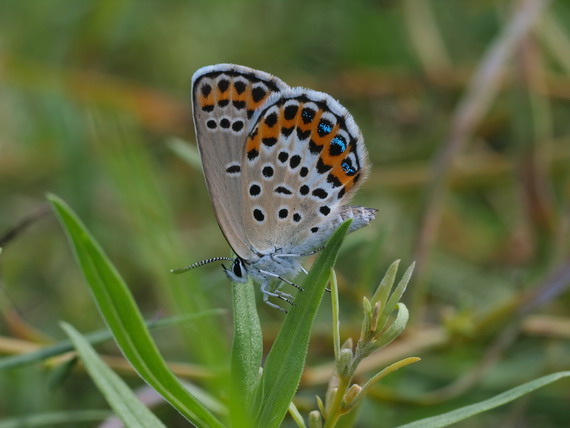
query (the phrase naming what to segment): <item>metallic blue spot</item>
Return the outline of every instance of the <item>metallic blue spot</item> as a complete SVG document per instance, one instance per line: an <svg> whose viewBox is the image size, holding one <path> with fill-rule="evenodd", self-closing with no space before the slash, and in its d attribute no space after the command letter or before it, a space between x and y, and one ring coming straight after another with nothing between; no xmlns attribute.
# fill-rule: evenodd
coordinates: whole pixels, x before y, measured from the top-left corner
<svg viewBox="0 0 570 428"><path fill-rule="evenodd" d="M325 135L330 133L332 130L332 126L329 124L324 122L320 122L318 126L318 130Z"/></svg>
<svg viewBox="0 0 570 428"><path fill-rule="evenodd" d="M346 161L342 162L341 166L344 172L348 175L353 175L356 173L356 169L351 165L347 162Z"/></svg>
<svg viewBox="0 0 570 428"><path fill-rule="evenodd" d="M339 154L342 153L346 150L346 144L345 140L342 137L336 136L331 140L331 146L335 145L335 150L333 150Z"/></svg>

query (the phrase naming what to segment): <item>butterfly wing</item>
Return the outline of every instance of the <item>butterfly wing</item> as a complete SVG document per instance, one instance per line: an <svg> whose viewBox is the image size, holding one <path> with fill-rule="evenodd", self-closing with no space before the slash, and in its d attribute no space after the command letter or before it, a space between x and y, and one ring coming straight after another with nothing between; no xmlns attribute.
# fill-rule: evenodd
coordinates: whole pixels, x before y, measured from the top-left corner
<svg viewBox="0 0 570 428"><path fill-rule="evenodd" d="M250 252L242 217L243 205L242 181L243 169L242 160L246 139L253 123L253 116L271 95L289 89L285 83L270 74L233 64L220 64L201 68L192 77L192 101L194 122L198 145L201 156L206 183L219 225L226 239L236 254L247 259Z"/></svg>
<svg viewBox="0 0 570 428"><path fill-rule="evenodd" d="M376 210L358 207L344 206L368 174L369 164L361 132L351 116L343 106L327 94L302 88L289 88L271 96L253 118L255 122L247 138L244 156L241 162L244 202L241 206L244 228L256 232L250 236L250 244L258 253L267 254L279 252L302 254L322 246L335 227L348 218L356 218L352 230L364 226L374 218Z"/></svg>

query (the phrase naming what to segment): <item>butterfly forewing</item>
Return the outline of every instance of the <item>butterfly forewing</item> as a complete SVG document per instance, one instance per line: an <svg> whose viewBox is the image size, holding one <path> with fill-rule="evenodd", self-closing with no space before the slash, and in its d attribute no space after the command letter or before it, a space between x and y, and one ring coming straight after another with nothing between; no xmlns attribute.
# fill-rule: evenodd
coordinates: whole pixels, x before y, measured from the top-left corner
<svg viewBox="0 0 570 428"><path fill-rule="evenodd" d="M242 211L251 204L246 195L242 193L244 169L249 168L243 162L246 139L254 123L252 119L271 95L289 89L287 85L277 78L266 73L241 66L229 64L220 64L199 69L192 78L192 99L194 123L205 176L208 189L220 227L230 246L239 256L247 259L250 252Z"/></svg>
<svg viewBox="0 0 570 428"><path fill-rule="evenodd" d="M242 161L242 193L245 199L241 207L244 228L253 232L249 238L250 244L258 253L269 254L278 251L300 253L310 251L322 245L335 227L346 218L356 217L362 220L356 227L361 227L373 219L375 210L361 212L359 208L343 207L367 174L369 166L362 136L352 117L343 106L327 94L303 88L289 88L271 96L260 110L252 117L255 121L245 143L245 149Z"/></svg>

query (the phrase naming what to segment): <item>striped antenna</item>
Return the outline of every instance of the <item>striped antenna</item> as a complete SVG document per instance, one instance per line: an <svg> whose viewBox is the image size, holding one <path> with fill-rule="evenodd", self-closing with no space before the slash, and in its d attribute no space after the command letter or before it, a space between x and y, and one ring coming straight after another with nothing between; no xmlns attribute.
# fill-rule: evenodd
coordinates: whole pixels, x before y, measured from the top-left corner
<svg viewBox="0 0 570 428"><path fill-rule="evenodd" d="M214 262L221 261L234 261L234 259L226 257L216 257L214 258L206 259L184 267L170 270L171 273L180 274L201 266Z"/></svg>

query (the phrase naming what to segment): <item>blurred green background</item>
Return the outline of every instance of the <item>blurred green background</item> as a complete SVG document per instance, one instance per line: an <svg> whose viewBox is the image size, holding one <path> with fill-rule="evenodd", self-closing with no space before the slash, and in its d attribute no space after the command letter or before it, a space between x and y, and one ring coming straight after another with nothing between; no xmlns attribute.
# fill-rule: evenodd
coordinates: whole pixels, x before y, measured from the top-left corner
<svg viewBox="0 0 570 428"><path fill-rule="evenodd" d="M570 277L570 2L531 1L365 0L349 1L227 1L32 0L0 2L0 246L0 354L13 355L65 337L57 322L65 320L84 332L104 327L60 228L44 201L47 191L61 196L78 212L125 278L148 319L221 307L229 312L155 335L167 360L183 363L184 376L223 401L217 377L226 367L231 336L230 286L221 269L214 264L175 278L168 270L206 258L230 254L216 223L196 156L189 98L191 75L201 66L230 61L271 72L292 86L303 86L330 93L348 108L361 128L373 164L372 175L352 202L380 209L375 223L348 237L338 261L343 338L359 336L362 295L371 295L388 264L399 257L406 266L415 259L419 266L405 297L413 319L404 337L371 359L369 369L377 371L398 357L419 356L424 360L385 379L359 411L358 427L393 426L484 399L540 375L570 368L570 298L566 292ZM0 416L108 407L82 369L63 379L58 360L0 372ZM465 422L460 426L568 426L569 382L563 380L514 403ZM324 393L332 356L329 296L325 296L311 343L306 375L298 392L298 406L304 414L317 407L313 396ZM271 344L284 316L260 303L259 308L267 348ZM162 404L156 411L168 426L184 426L175 411ZM143 382L116 360L108 360L137 389ZM532 30L517 34L512 23L520 16L536 21ZM120 355L109 343L99 349L103 355ZM545 6L541 16L534 19L531 3ZM493 48L500 66L488 61ZM478 69L487 71L474 87Z"/></svg>

